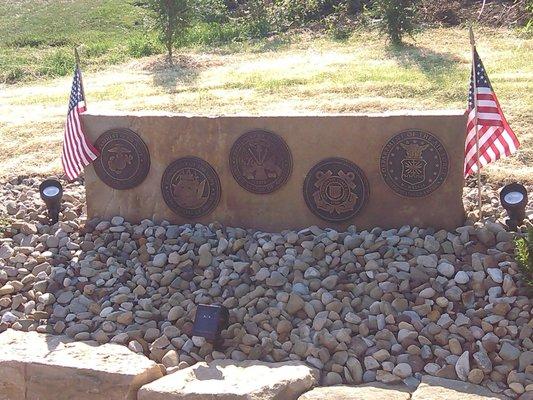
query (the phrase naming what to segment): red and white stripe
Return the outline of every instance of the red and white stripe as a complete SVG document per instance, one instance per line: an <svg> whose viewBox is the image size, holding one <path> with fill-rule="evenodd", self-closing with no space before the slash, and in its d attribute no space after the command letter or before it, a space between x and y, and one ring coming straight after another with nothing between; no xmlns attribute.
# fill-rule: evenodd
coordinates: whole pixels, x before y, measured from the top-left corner
<svg viewBox="0 0 533 400"><path fill-rule="evenodd" d="M495 94L489 87L479 87L476 89L477 109L473 108L468 112L467 133L465 152L465 176L473 174L478 171L476 140L476 121L477 123L477 134L479 137L479 166L482 167L503 157L508 156L515 152L519 146L518 139L511 129L504 116Z"/></svg>
<svg viewBox="0 0 533 400"><path fill-rule="evenodd" d="M61 160L63 168L68 179L73 180L79 176L85 166L86 166L96 159L99 154L98 150L88 141L84 133L80 118L80 114L86 111L86 107L84 97L81 79L81 73L78 66L76 66L69 103L69 109L65 125L64 134L63 148Z"/></svg>

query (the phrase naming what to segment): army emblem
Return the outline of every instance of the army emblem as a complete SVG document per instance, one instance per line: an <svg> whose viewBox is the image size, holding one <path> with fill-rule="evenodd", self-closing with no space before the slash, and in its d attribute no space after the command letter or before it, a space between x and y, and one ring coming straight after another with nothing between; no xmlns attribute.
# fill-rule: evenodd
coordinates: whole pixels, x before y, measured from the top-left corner
<svg viewBox="0 0 533 400"><path fill-rule="evenodd" d="M102 181L109 186L115 189L123 190L132 188L140 184L146 177L150 168L150 158L147 146L141 138L134 132L128 129L114 129L105 132L96 141L95 146L100 152L100 156L95 160L94 165L95 172Z"/></svg>
<svg viewBox="0 0 533 400"><path fill-rule="evenodd" d="M259 130L245 133L236 140L231 149L229 157L230 168L233 176L240 186L250 192L260 194L265 194L273 192L285 184L292 171L292 157L289 148L285 142L280 136L266 131Z"/></svg>
<svg viewBox="0 0 533 400"><path fill-rule="evenodd" d="M329 158L318 163L309 171L305 179L303 191L306 204L313 213L322 219L333 222L341 222L349 219L355 216L363 207L367 201L369 196L368 182L363 172L355 164L348 160L340 158Z"/></svg>
<svg viewBox="0 0 533 400"><path fill-rule="evenodd" d="M205 161L196 157L185 157L177 160L170 164L164 172L161 184L161 188L164 200L171 210L186 218L196 218L211 213L216 207L220 199L221 191L221 187L219 177L213 168Z"/></svg>
<svg viewBox="0 0 533 400"><path fill-rule="evenodd" d="M436 137L428 133L416 130L410 130L399 133L389 140L381 152L380 166L381 174L385 181L396 193L408 197L420 197L428 195L435 190L443 183L447 176L449 168L448 156L443 146Z"/></svg>

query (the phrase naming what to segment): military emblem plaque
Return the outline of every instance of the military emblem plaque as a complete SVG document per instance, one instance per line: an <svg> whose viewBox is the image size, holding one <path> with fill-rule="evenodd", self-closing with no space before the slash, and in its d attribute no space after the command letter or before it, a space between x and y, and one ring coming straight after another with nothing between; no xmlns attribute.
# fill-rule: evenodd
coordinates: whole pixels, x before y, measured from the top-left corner
<svg viewBox="0 0 533 400"><path fill-rule="evenodd" d="M304 181L303 194L307 205L312 212L317 216L325 220L333 222L340 222L345 221L353 217L360 212L368 200L369 196L369 186L366 177L360 168L350 161L342 158L328 158L315 165L308 173Z"/></svg>
<svg viewBox="0 0 533 400"><path fill-rule="evenodd" d="M261 194L265 194L274 192L286 183L292 171L292 158L290 150L284 140L279 136L273 133L260 130L256 130L244 134L236 140L231 149L229 159L230 167L232 174L241 187L252 193Z"/></svg>
<svg viewBox="0 0 533 400"><path fill-rule="evenodd" d="M383 178L389 187L399 194L406 197L420 197L427 196L439 187L445 180L448 174L449 166L449 160L445 149L439 140L429 133L417 130L406 130L392 137L383 148L380 161L380 170Z"/></svg>
<svg viewBox="0 0 533 400"><path fill-rule="evenodd" d="M100 151L100 155L94 162L94 168L97 175L104 183L114 189L123 190L130 189L139 185L146 177L150 169L150 157L148 149L145 143L133 130L122 129L113 129L105 132L99 136L95 143L95 147Z"/></svg>
<svg viewBox="0 0 533 400"><path fill-rule="evenodd" d="M185 218L197 218L211 213L217 207L221 194L221 186L219 178L216 172L210 164L199 158L190 156L178 159L171 163L164 172L161 183L162 194L165 202L172 211Z"/></svg>

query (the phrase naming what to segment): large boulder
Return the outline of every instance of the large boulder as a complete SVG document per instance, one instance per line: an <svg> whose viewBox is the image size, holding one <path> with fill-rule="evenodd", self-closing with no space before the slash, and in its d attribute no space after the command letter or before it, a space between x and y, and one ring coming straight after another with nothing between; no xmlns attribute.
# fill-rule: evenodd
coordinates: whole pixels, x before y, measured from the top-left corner
<svg viewBox="0 0 533 400"><path fill-rule="evenodd" d="M441 378L425 375L417 389L412 396L412 400L501 400L506 399L508 397L496 395L486 388L468 383L460 381Z"/></svg>
<svg viewBox="0 0 533 400"><path fill-rule="evenodd" d="M25 400L29 399L50 400L113 400L136 399L136 393L141 386L163 376L161 369L157 364L145 357L134 353L125 347L113 344L99 346L83 342L74 342L67 337L16 331L10 329L0 334L0 400Z"/></svg>
<svg viewBox="0 0 533 400"><path fill-rule="evenodd" d="M295 361L278 363L269 363L258 361L249 361L237 362L230 360L220 360L209 363L201 362L191 367L176 372L143 386L138 392L138 400L197 400L209 398L211 400L292 400L297 399L299 395L313 387L319 379L319 374L317 370L309 367L304 363Z"/></svg>
<svg viewBox="0 0 533 400"><path fill-rule="evenodd" d="M319 387L308 392L299 397L298 400L323 400L327 399L336 400L410 400L410 393L404 386L386 386L382 384L376 383L374 384L368 384L357 386L341 386Z"/></svg>

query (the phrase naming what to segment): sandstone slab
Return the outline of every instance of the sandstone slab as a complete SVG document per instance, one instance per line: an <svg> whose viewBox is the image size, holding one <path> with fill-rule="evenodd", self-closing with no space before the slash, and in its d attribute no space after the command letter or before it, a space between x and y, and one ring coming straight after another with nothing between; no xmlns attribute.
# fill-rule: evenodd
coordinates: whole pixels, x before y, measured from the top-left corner
<svg viewBox="0 0 533 400"><path fill-rule="evenodd" d="M459 381L435 377L426 375L427 376L423 376L422 380L416 391L412 394L412 400L500 400L507 399L506 397L495 394L486 388L468 383Z"/></svg>
<svg viewBox="0 0 533 400"><path fill-rule="evenodd" d="M193 218L194 222L206 223L218 221L227 226L236 226L272 231L315 225L342 230L355 223L358 228L376 227L389 228L405 225L430 226L437 228L454 228L463 224L464 210L462 201L465 127L466 119L463 111L432 111L428 112L403 112L362 115L280 116L225 116L207 117L167 114L136 113L107 115L84 113L81 118L88 137L93 143L107 130L119 128L131 129L143 139L150 154L150 165L147 177L139 185L128 190L113 189L99 179L92 164L85 169L85 178L88 218L99 217L110 218L119 214L131 222L137 222L149 217L178 224L191 223L191 219L175 213L165 203L161 189L165 169L174 161L185 156L196 156L209 163L219 176L221 191L218 203L211 213ZM304 178L314 166L326 157L340 157L356 164L368 179L369 199L359 213L342 222L327 222L311 212L302 195ZM427 194L414 193L409 197L399 195L387 184L381 174L386 171L380 163L381 156L393 147L385 147L391 139L406 130L415 130L429 133L441 143L442 171L448 167L448 173L438 174L438 181L445 179L435 190ZM244 133L258 129L273 132L284 140L292 156L292 170L283 186L266 196L252 193L240 186L228 166L232 146ZM425 149L428 166L415 179L425 178L433 180L433 156L429 157L430 150ZM410 159L400 146L396 156ZM399 178L402 168L400 163L392 172ZM280 172L288 172L284 166ZM352 209L355 205L345 204Z"/></svg>
<svg viewBox="0 0 533 400"><path fill-rule="evenodd" d="M142 385L164 376L159 366L145 357L132 352L125 347L113 344L98 346L83 342L74 342L66 336L57 336L27 332L18 332L10 329L0 334L0 400L66 400L70 399L85 400L112 400L135 399L137 391Z"/></svg>
<svg viewBox="0 0 533 400"><path fill-rule="evenodd" d="M218 400L289 400L296 399L304 392L310 389L317 383L319 378L318 371L301 362L268 363L259 361L249 361L237 362L230 360L220 360L209 363L201 362L191 367L176 372L143 386L138 392L138 400L199 400L203 399Z"/></svg>
<svg viewBox="0 0 533 400"><path fill-rule="evenodd" d="M316 388L304 394L297 399L300 400L323 400L327 399L338 400L410 400L410 394L405 386L386 385L375 383L356 386L338 386L322 387Z"/></svg>

